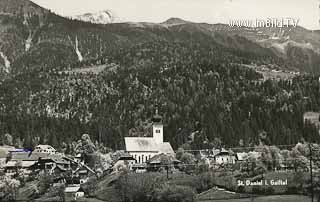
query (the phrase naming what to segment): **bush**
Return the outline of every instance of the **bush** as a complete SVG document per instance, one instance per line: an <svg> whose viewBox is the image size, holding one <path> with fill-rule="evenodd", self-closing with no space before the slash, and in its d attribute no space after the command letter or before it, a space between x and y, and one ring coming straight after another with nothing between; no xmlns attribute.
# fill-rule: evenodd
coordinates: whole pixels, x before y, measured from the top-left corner
<svg viewBox="0 0 320 202"><path fill-rule="evenodd" d="M256 186L252 188L252 192L253 194L266 195L271 195L275 193L275 190L271 187L266 187L268 188L257 186Z"/></svg>
<svg viewBox="0 0 320 202"><path fill-rule="evenodd" d="M246 191L244 186L238 186L236 192L239 193L245 193L245 191Z"/></svg>
<svg viewBox="0 0 320 202"><path fill-rule="evenodd" d="M209 173L204 173L199 175L198 174L196 182L194 182L194 186L197 192L200 193L204 191L206 191L212 188L215 184L214 183L214 179L215 181L214 175L213 175Z"/></svg>
<svg viewBox="0 0 320 202"><path fill-rule="evenodd" d="M49 175L45 173L40 175L39 175L38 179L39 181L38 185L39 195L43 195L50 187L53 182L53 180L52 176Z"/></svg>
<svg viewBox="0 0 320 202"><path fill-rule="evenodd" d="M264 194L264 190L262 189L260 188L262 187L256 186L252 188L252 193L254 194L258 194L259 195Z"/></svg>
<svg viewBox="0 0 320 202"><path fill-rule="evenodd" d="M122 199L122 201L139 202L147 202L152 201L152 197L154 190L160 187L164 184L164 178L152 173L138 174L132 173L134 174L126 174L120 177L116 184L116 187L120 194Z"/></svg>
<svg viewBox="0 0 320 202"><path fill-rule="evenodd" d="M187 186L172 185L166 184L161 187L155 190L153 198L155 202L194 202L195 200L195 191L191 188Z"/></svg>
<svg viewBox="0 0 320 202"><path fill-rule="evenodd" d="M289 186L288 188L287 186L286 193L287 194L298 194L299 192L299 188L295 186Z"/></svg>
<svg viewBox="0 0 320 202"><path fill-rule="evenodd" d="M271 187L269 187L267 188L265 193L268 195L271 195L275 193L275 190Z"/></svg>

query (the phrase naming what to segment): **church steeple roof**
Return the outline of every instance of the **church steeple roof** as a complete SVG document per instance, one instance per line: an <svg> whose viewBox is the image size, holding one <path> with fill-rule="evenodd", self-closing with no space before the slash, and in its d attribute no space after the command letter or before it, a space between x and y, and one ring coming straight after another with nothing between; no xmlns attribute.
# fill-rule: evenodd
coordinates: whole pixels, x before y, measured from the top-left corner
<svg viewBox="0 0 320 202"><path fill-rule="evenodd" d="M156 111L154 117L153 115L152 122L155 123L162 123L162 117L163 116L159 115L158 107L156 107Z"/></svg>

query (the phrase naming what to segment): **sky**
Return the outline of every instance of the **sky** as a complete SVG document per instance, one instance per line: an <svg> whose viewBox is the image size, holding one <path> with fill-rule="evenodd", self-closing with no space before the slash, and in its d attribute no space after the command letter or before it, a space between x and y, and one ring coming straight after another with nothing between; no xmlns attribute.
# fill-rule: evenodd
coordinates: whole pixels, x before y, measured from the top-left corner
<svg viewBox="0 0 320 202"><path fill-rule="evenodd" d="M249 20L273 18L281 19L284 18L290 18L299 19L299 25L309 29L320 29L319 19L320 21L320 0L31 0L41 6L49 9L63 16L72 16L89 12L96 12L104 10L110 10L116 17L119 21L144 22L153 22L157 23L162 22L172 17L178 17L186 20L195 22L218 23L229 23L230 20Z"/></svg>

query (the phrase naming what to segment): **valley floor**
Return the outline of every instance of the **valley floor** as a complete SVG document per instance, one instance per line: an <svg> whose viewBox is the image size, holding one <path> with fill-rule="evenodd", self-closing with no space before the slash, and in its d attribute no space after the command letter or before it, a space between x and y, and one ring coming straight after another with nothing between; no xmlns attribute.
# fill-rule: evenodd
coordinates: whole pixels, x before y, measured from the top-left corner
<svg viewBox="0 0 320 202"><path fill-rule="evenodd" d="M252 198L239 199L235 199L217 200L199 200L196 202L306 202L311 200L310 197L298 195L276 195L272 196L264 196ZM101 200L93 198L82 198L77 200L80 202L106 202Z"/></svg>
<svg viewBox="0 0 320 202"><path fill-rule="evenodd" d="M310 197L306 196L298 195L275 195L273 196L264 196L252 198L238 199L217 200L202 200L196 202L306 202L311 200Z"/></svg>

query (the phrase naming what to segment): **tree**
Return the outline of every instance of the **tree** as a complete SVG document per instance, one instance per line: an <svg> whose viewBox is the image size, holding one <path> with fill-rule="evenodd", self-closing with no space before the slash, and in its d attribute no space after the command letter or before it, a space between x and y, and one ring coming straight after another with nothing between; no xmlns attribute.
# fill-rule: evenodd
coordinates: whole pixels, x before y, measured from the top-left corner
<svg viewBox="0 0 320 202"><path fill-rule="evenodd" d="M177 160L180 160L182 164L182 168L181 168L184 172L188 172L187 173L195 171L196 167L195 162L196 164L196 159L194 155L190 153L186 153L188 152L184 153L183 153L180 159Z"/></svg>
<svg viewBox="0 0 320 202"><path fill-rule="evenodd" d="M1 202L2 201L15 201L17 194L18 189L20 186L20 181L19 181L15 179L11 179L10 177L6 176L2 176L0 179L0 192L4 193L3 194L3 198L2 199L0 195Z"/></svg>
<svg viewBox="0 0 320 202"><path fill-rule="evenodd" d="M24 148L33 148L34 146L34 142L33 144L32 138L30 134L28 134L25 138L23 144Z"/></svg>
<svg viewBox="0 0 320 202"><path fill-rule="evenodd" d="M77 154L81 154L84 158L85 163L92 168L94 168L97 163L97 160L99 160L99 156L98 156L96 147L92 141L91 140L90 136L87 134L83 134L80 141L79 139L78 141L75 149Z"/></svg>
<svg viewBox="0 0 320 202"><path fill-rule="evenodd" d="M58 140L57 139L56 134L52 133L51 133L49 137L49 144L56 148L59 146Z"/></svg>
<svg viewBox="0 0 320 202"><path fill-rule="evenodd" d="M176 157L179 161L185 152L184 149L180 147L180 149L179 147L176 153Z"/></svg>
<svg viewBox="0 0 320 202"><path fill-rule="evenodd" d="M87 155L88 154L93 154L96 150L96 148L94 144L91 140L90 136L87 134L83 134L81 138L81 140L79 140L77 145L76 148L76 152L79 153Z"/></svg>
<svg viewBox="0 0 320 202"><path fill-rule="evenodd" d="M23 147L23 143L20 137L16 137L14 142L14 146L17 148L22 148Z"/></svg>
<svg viewBox="0 0 320 202"><path fill-rule="evenodd" d="M4 136L4 143L3 141L4 144L9 146L13 146L13 138L10 134L6 133Z"/></svg>

